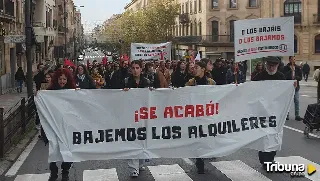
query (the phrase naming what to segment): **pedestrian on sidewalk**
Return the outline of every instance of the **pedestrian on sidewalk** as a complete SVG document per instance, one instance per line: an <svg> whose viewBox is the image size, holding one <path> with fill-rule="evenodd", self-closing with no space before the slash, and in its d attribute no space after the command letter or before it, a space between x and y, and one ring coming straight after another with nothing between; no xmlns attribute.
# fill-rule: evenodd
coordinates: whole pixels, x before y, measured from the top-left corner
<svg viewBox="0 0 320 181"><path fill-rule="evenodd" d="M302 120L299 114L299 91L300 87L299 83L302 79L302 72L300 66L296 65L296 61L294 56L289 56L289 63L284 67L283 72L287 80L296 80L297 82L297 86L295 90L294 100L295 114L295 119L296 121L300 121ZM288 112L287 120L289 120L289 114Z"/></svg>
<svg viewBox="0 0 320 181"><path fill-rule="evenodd" d="M303 75L303 76L306 82L308 81L308 77L310 72L310 67L307 62L303 65L302 69Z"/></svg>
<svg viewBox="0 0 320 181"><path fill-rule="evenodd" d="M319 82L320 74L320 69L319 68L315 70L313 75L313 79L317 82L317 101L319 104L320 100L319 102L320 98L320 82L319 84L320 80Z"/></svg>
<svg viewBox="0 0 320 181"><path fill-rule="evenodd" d="M22 92L23 84L24 81L25 83L26 78L23 70L22 67L19 67L15 75L15 79L17 82L17 92L20 93Z"/></svg>

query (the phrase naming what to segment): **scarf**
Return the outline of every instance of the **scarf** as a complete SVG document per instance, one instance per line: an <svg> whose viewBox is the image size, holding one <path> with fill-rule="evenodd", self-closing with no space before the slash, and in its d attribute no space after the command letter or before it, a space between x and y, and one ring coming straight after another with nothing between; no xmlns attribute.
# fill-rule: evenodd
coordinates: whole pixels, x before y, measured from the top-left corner
<svg viewBox="0 0 320 181"><path fill-rule="evenodd" d="M85 77L86 77L85 74L79 75L78 73L77 77L82 81L84 81Z"/></svg>

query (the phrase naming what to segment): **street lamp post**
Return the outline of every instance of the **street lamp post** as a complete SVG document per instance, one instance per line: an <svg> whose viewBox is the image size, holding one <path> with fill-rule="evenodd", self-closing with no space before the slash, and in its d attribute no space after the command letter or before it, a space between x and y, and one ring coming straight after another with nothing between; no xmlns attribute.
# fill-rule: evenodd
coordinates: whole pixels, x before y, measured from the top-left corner
<svg viewBox="0 0 320 181"><path fill-rule="evenodd" d="M33 74L32 69L32 54L31 56L32 50L32 34L31 15L31 0L25 0L25 24L26 46L26 50L27 68L27 91L28 97L29 97L33 95L33 82L32 78Z"/></svg>
<svg viewBox="0 0 320 181"><path fill-rule="evenodd" d="M68 57L67 56L67 17L66 2L68 0L64 0L64 37L65 41L64 50L64 58Z"/></svg>

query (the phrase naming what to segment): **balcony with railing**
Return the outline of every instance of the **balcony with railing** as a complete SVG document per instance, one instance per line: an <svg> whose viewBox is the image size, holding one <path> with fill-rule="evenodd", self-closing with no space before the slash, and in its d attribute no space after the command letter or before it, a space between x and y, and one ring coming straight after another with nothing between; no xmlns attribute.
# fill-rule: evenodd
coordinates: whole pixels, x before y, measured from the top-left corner
<svg viewBox="0 0 320 181"><path fill-rule="evenodd" d="M32 22L32 26L35 27L45 27L45 23L43 22Z"/></svg>
<svg viewBox="0 0 320 181"><path fill-rule="evenodd" d="M58 33L64 33L69 31L69 29L62 26L58 26Z"/></svg>
<svg viewBox="0 0 320 181"><path fill-rule="evenodd" d="M173 40L174 43L182 45L192 45L211 46L223 46L230 47L234 46L234 35L204 35L200 36L182 36L174 37Z"/></svg>
<svg viewBox="0 0 320 181"><path fill-rule="evenodd" d="M294 24L297 25L301 24L302 20L302 16L301 13L288 13L282 16L283 17L287 17L294 16Z"/></svg>
<svg viewBox="0 0 320 181"><path fill-rule="evenodd" d="M36 35L47 36L54 36L55 34L54 29L55 28L46 26L46 23L44 22L32 22L33 28L34 26L34 31Z"/></svg>

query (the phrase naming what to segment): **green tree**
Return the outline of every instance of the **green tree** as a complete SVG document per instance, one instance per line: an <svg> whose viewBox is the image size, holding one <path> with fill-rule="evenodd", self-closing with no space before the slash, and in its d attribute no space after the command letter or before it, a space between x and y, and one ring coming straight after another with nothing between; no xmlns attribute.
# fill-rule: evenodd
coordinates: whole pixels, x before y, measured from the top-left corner
<svg viewBox="0 0 320 181"><path fill-rule="evenodd" d="M121 16L106 27L104 27L106 33L112 40L117 41L121 40L125 43L121 44L126 51L130 49L130 44L135 42L136 43L159 43L168 41L172 40L168 33L172 30L171 29L175 24L176 19L179 13L180 6L173 0L150 0L147 7L134 12L130 11L124 12Z"/></svg>
<svg viewBox="0 0 320 181"><path fill-rule="evenodd" d="M148 7L145 10L146 19L145 26L147 34L146 35L146 42L151 43L158 43L168 41L172 40L171 39L169 32L170 32L172 27L176 24L176 19L179 14L179 9L180 7L175 1L171 0L161 0L163 1L155 0L150 0Z"/></svg>

